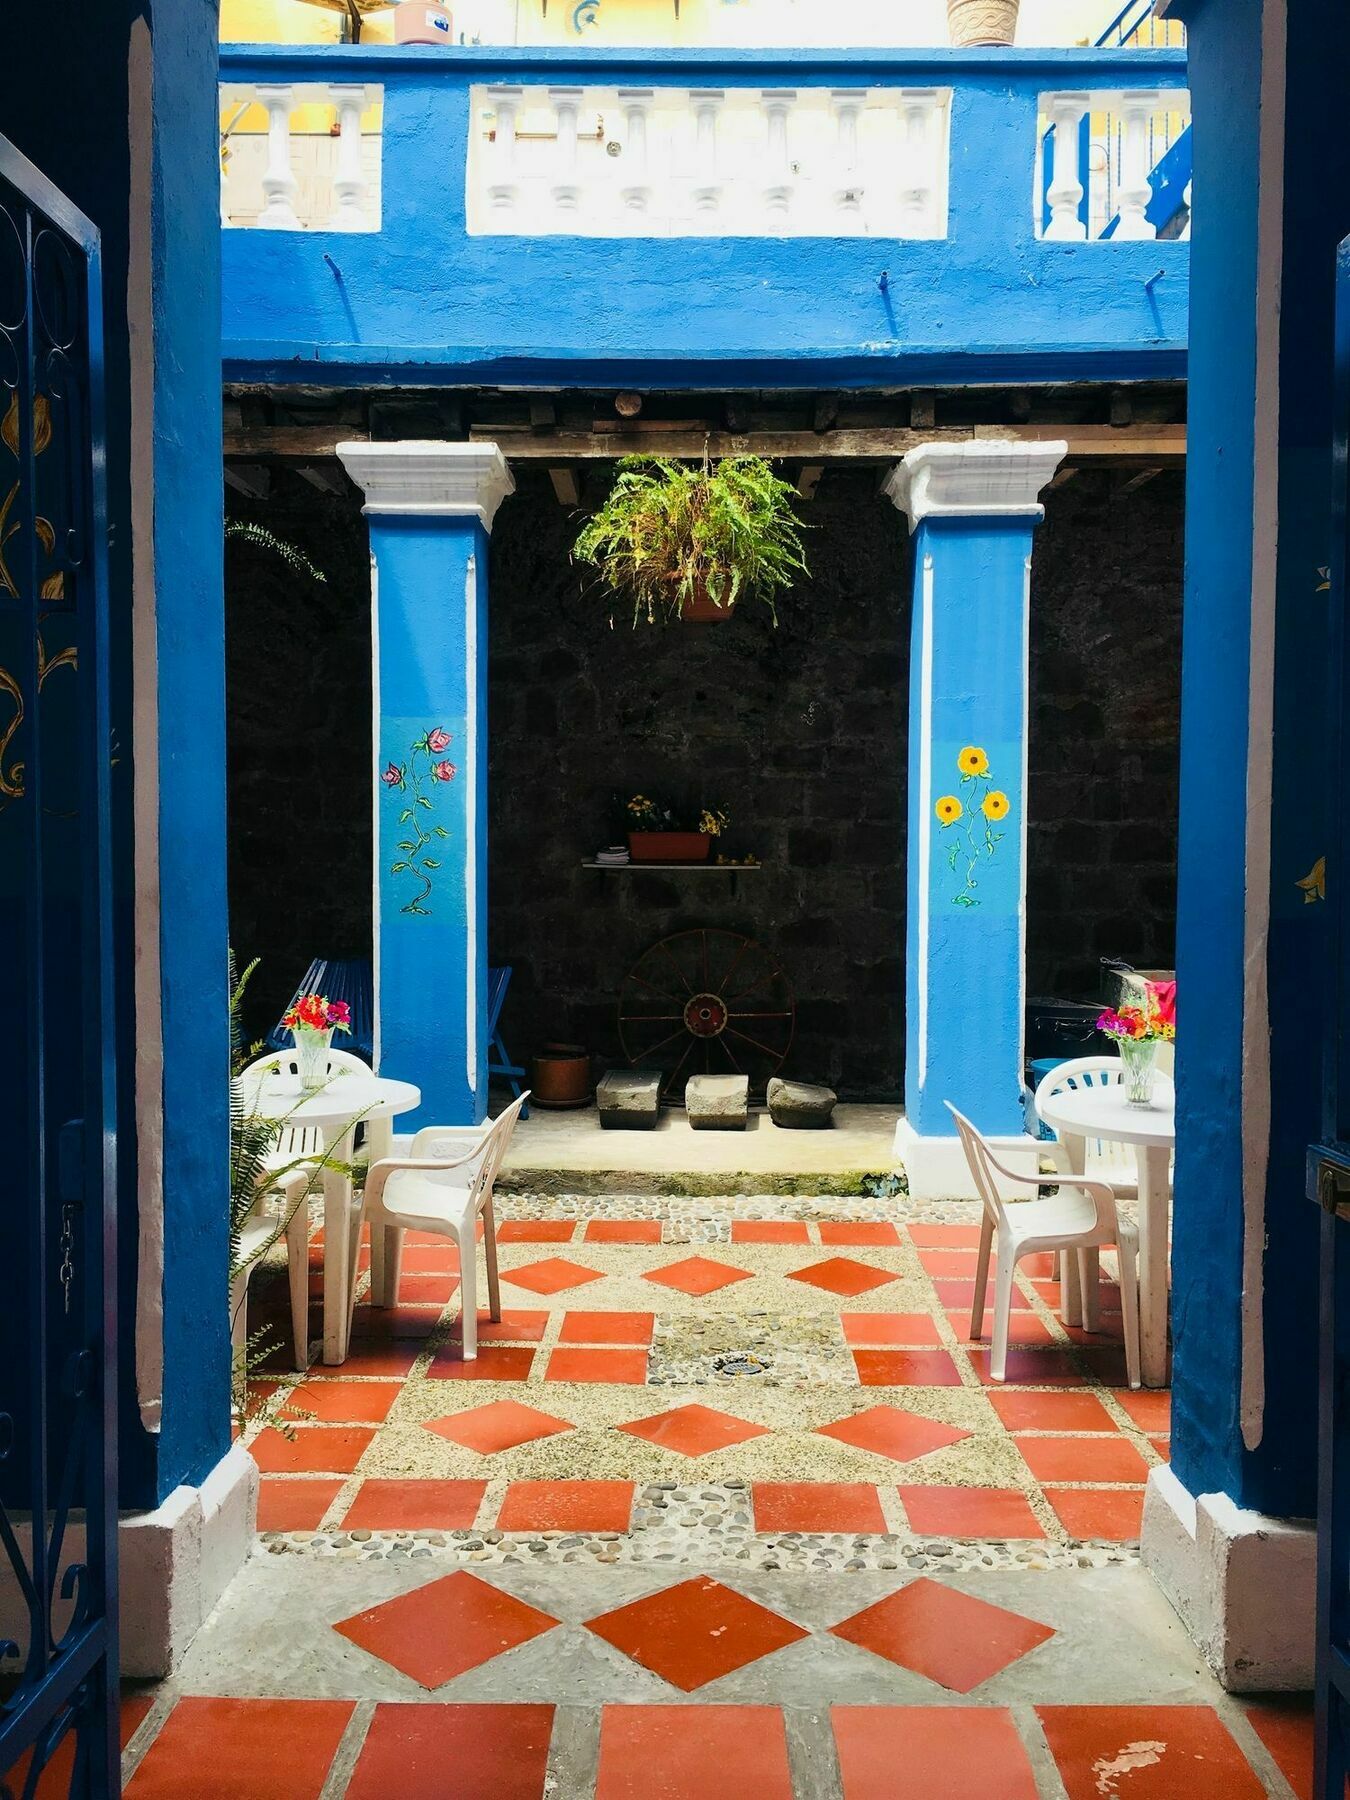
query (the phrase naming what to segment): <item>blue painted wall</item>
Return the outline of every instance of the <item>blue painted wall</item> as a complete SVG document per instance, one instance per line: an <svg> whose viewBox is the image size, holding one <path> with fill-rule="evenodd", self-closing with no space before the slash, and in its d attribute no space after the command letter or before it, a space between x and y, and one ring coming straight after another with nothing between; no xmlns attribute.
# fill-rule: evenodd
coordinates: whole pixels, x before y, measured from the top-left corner
<svg viewBox="0 0 1350 1800"><path fill-rule="evenodd" d="M474 519L375 515L369 516L376 575L378 666L377 791L377 1049L380 1074L417 1083L424 1097L420 1111L400 1118L398 1130L429 1124L479 1123L486 1115L487 854L486 768L488 536Z"/></svg>
<svg viewBox="0 0 1350 1800"><path fill-rule="evenodd" d="M1020 519L931 518L920 523L914 539L908 843L906 1117L920 1136L951 1136L956 1130L943 1102L950 1100L990 1134L1021 1133L1026 698L1028 661L1026 583L1034 519ZM923 731L925 670L931 660L931 775L925 785ZM920 990L924 979L923 835L928 832L926 1008Z"/></svg>
<svg viewBox="0 0 1350 1800"><path fill-rule="evenodd" d="M227 377L271 380L622 383L670 386L1131 378L1183 372L1189 248L1184 243L1052 244L1034 239L1032 200L1037 98L1042 91L1093 86L1185 86L1185 53L1072 51L676 53L475 50L454 54L328 46L308 50L232 47L222 53L222 79L384 83L383 230L370 235L228 229L224 233L224 334ZM756 238L603 240L465 235L464 177L470 82L831 86L858 83L954 87L949 233L945 241Z"/></svg>

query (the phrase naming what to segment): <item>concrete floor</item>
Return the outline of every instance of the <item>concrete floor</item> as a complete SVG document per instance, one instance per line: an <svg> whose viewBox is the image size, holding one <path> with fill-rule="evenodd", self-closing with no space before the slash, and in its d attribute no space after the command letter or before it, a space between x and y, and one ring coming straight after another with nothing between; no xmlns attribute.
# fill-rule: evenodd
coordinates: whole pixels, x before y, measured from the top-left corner
<svg viewBox="0 0 1350 1800"><path fill-rule="evenodd" d="M765 1112L753 1113L744 1132L692 1131L682 1110L665 1110L657 1128L651 1132L602 1130L595 1107L568 1111L535 1110L517 1126L498 1184L504 1190L543 1192L634 1193L671 1191L687 1193L859 1193L864 1176L887 1176L897 1168L893 1147L898 1107L873 1105L839 1105L828 1131L779 1130Z"/></svg>

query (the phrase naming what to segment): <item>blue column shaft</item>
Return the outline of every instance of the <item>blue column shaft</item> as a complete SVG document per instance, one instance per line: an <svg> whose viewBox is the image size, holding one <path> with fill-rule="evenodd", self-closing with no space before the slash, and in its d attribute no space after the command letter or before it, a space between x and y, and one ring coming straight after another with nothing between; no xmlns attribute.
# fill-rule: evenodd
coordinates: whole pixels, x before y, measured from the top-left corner
<svg viewBox="0 0 1350 1800"><path fill-rule="evenodd" d="M376 992L377 1048L381 1074L417 1083L424 1095L421 1110L400 1125L480 1123L487 1111L486 729L487 535L474 517L374 515L369 519L375 572L377 669L376 798Z"/></svg>
<svg viewBox="0 0 1350 1800"><path fill-rule="evenodd" d="M922 1136L951 1135L954 1129L943 1102L950 1100L989 1133L1021 1132L1021 1068L1023 1055L1028 573L1034 515L1022 517L936 517L923 520L915 535L909 794L906 1111L910 1125Z"/></svg>

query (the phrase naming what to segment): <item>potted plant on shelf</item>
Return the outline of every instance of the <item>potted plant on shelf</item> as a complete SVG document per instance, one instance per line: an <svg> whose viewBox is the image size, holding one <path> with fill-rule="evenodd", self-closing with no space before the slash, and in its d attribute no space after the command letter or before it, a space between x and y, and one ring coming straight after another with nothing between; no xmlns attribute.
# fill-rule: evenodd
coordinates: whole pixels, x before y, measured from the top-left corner
<svg viewBox="0 0 1350 1800"><path fill-rule="evenodd" d="M609 591L632 602L634 622L723 621L742 597L757 597L766 603L777 624L774 597L806 569L794 491L761 457L730 457L694 466L659 458L624 458L608 499L580 531L573 557L596 568Z"/></svg>
<svg viewBox="0 0 1350 1800"><path fill-rule="evenodd" d="M714 838L721 836L729 822L729 816L724 810L703 808L693 817L693 823L687 827L683 826L678 815L662 803L637 794L627 802L628 841L630 860L635 863L697 863L707 861Z"/></svg>
<svg viewBox="0 0 1350 1800"><path fill-rule="evenodd" d="M1011 46L1014 41L1020 0L947 0L947 8L950 40L953 45L964 47L989 46Z"/></svg>

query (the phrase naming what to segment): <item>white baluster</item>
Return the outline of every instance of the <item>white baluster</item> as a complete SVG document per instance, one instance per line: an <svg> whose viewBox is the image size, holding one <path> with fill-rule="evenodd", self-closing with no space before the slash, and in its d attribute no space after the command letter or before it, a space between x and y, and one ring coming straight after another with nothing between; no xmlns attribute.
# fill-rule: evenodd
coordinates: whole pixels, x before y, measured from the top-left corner
<svg viewBox="0 0 1350 1800"><path fill-rule="evenodd" d="M836 172L833 198L839 225L846 232L861 231L864 191L859 165L859 121L867 99L867 90L838 89L831 92L831 104L836 120Z"/></svg>
<svg viewBox="0 0 1350 1800"><path fill-rule="evenodd" d="M514 212L518 206L520 194L516 165L516 133L518 116L523 90L515 86L499 86L487 90L495 115L495 129L487 188L489 210L500 214Z"/></svg>
<svg viewBox="0 0 1350 1800"><path fill-rule="evenodd" d="M298 184L292 168L290 117L293 105L293 90L290 84L257 86L256 95L268 114L268 157L262 180L264 206L257 219L258 227L268 229L299 229L300 221L294 209L293 200Z"/></svg>
<svg viewBox="0 0 1350 1800"><path fill-rule="evenodd" d="M1157 91L1132 91L1121 95L1123 128L1121 180L1118 195L1118 221L1115 238L1127 241L1153 240L1157 236L1156 226L1146 217L1146 209L1152 198L1152 190L1149 179L1149 126L1151 118L1160 109L1161 97Z"/></svg>
<svg viewBox="0 0 1350 1800"><path fill-rule="evenodd" d="M624 207L630 212L645 213L649 210L652 194L649 178L649 153L648 128L654 93L652 89L621 89L618 96L625 113L626 139L622 161L620 194Z"/></svg>
<svg viewBox="0 0 1350 1800"><path fill-rule="evenodd" d="M1184 187L1183 197L1187 212L1186 221L1180 233L1180 239L1190 241L1193 217L1192 198L1192 184L1189 180Z"/></svg>
<svg viewBox="0 0 1350 1800"><path fill-rule="evenodd" d="M329 90L329 97L336 110L338 129L337 161L333 186L336 206L327 228L337 231L367 231L370 225L366 209L366 184L362 155L362 114L366 99L366 89L359 85L332 85Z"/></svg>
<svg viewBox="0 0 1350 1800"><path fill-rule="evenodd" d="M584 95L582 87L550 87L549 94L555 113L557 175L551 190L554 205L562 212L574 212L578 209L581 189L577 177L579 108Z"/></svg>
<svg viewBox="0 0 1350 1800"><path fill-rule="evenodd" d="M724 186L720 178L718 155L718 122L726 91L718 89L691 90L690 99L695 119L695 154L696 172L692 195L694 211L704 213L717 213L722 205Z"/></svg>
<svg viewBox="0 0 1350 1800"><path fill-rule="evenodd" d="M903 235L914 237L927 237L934 234L936 227L936 173L934 163L935 124L938 114L939 93L934 89L912 89L903 91L900 97L901 115L904 127L903 178L900 194Z"/></svg>
<svg viewBox="0 0 1350 1800"><path fill-rule="evenodd" d="M1043 231L1045 239L1060 241L1081 241L1087 238L1087 226L1078 213L1084 194L1080 164L1080 127L1091 103L1087 93L1061 93L1051 96L1048 109L1052 127L1052 173L1046 196L1051 216Z"/></svg>
<svg viewBox="0 0 1350 1800"><path fill-rule="evenodd" d="M796 190L796 184L790 161L788 138L788 118L797 98L796 90L763 90L761 97L767 128L767 144L766 163L769 179L763 190L763 202L769 213L782 216L789 212Z"/></svg>

